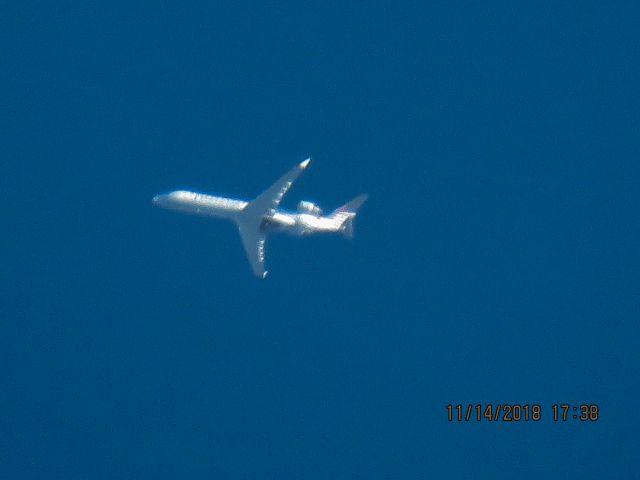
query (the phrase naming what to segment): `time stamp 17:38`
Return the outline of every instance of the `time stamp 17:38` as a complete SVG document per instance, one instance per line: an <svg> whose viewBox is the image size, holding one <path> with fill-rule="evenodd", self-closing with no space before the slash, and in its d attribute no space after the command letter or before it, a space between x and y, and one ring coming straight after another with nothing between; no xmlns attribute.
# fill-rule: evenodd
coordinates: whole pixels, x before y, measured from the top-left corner
<svg viewBox="0 0 640 480"><path fill-rule="evenodd" d="M580 422L596 422L599 418L600 410L598 404L581 404L577 405L567 404L552 404L548 410L539 404L459 404L455 405L451 404L446 406L447 418L448 422L467 422L474 421L479 422L483 421L492 422L537 422L548 416L555 422L575 421Z"/></svg>

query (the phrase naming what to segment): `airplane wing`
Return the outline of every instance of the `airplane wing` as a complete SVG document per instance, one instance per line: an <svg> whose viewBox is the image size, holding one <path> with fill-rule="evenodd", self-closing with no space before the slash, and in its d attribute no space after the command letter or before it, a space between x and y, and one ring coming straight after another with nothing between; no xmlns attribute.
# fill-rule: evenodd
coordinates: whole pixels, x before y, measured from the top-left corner
<svg viewBox="0 0 640 480"><path fill-rule="evenodd" d="M299 175L306 169L310 162L310 159L306 159L288 172L279 179L270 187L257 197L245 207L245 211L250 211L261 217L267 214L273 214L279 205L282 199Z"/></svg>
<svg viewBox="0 0 640 480"><path fill-rule="evenodd" d="M246 254L255 275L262 278L266 277L267 273L264 266L264 255L265 235L252 225L248 224L239 223L239 230L240 234Z"/></svg>
<svg viewBox="0 0 640 480"><path fill-rule="evenodd" d="M277 180L274 184L245 206L237 221L244 248L254 273L263 279L267 273L264 268L264 255L265 235L262 229L262 224L264 216L274 214L282 199L293 183L310 163L310 158L299 164Z"/></svg>

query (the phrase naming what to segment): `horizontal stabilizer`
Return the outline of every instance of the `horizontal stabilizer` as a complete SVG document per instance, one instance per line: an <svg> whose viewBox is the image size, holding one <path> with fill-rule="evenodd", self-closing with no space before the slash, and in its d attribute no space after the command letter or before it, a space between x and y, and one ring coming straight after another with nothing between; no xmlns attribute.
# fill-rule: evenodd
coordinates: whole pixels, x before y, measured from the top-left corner
<svg viewBox="0 0 640 480"><path fill-rule="evenodd" d="M353 213L355 214L360 207L365 203L368 198L368 194L361 194L356 197L342 206L335 210L334 213L345 212Z"/></svg>

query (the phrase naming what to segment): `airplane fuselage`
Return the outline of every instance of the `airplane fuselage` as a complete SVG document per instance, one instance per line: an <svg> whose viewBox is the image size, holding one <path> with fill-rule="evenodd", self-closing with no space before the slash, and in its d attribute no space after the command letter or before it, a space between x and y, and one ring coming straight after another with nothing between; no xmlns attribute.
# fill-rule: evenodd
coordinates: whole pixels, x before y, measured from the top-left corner
<svg viewBox="0 0 640 480"><path fill-rule="evenodd" d="M187 214L225 219L236 221L249 202L241 200L215 196L201 193L183 190L178 190L153 197L153 204L163 208ZM264 215L261 228L265 232L284 232L292 235L299 236L315 233L333 233L341 231L342 223L335 218L298 212L293 212L277 209L272 213Z"/></svg>

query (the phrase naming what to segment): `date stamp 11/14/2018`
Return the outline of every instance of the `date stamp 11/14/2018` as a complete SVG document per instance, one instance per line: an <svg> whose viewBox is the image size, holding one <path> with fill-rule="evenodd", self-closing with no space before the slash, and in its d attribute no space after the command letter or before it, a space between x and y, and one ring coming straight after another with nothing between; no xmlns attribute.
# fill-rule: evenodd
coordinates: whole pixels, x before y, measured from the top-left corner
<svg viewBox="0 0 640 480"><path fill-rule="evenodd" d="M549 418L554 422L595 422L599 420L600 412L599 404L555 404L545 408L539 404L492 404L472 404L446 404L446 413L448 422L537 422Z"/></svg>

